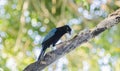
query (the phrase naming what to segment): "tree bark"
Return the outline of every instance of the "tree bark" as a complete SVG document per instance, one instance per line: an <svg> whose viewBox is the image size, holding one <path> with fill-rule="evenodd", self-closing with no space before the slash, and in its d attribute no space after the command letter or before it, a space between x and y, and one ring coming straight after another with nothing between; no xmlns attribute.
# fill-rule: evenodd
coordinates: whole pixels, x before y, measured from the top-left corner
<svg viewBox="0 0 120 71"><path fill-rule="evenodd" d="M87 29L83 31L78 34L73 38L72 39L61 43L57 45L56 46L57 49L47 53L46 54L42 60L41 64L39 61L37 61L27 66L24 70L25 71L40 71L46 67L60 58L64 55L68 53L73 50L79 46L83 43L87 42L91 39L103 32L109 28L110 28L115 25L119 23L120 21L120 9L117 10L111 14L105 19L98 24L95 28L91 29Z"/></svg>

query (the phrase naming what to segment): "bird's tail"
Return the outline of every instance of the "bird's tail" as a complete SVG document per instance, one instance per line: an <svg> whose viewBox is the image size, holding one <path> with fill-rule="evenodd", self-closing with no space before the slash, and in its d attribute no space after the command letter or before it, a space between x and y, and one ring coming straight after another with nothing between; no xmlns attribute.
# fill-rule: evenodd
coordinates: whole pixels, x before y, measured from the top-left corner
<svg viewBox="0 0 120 71"><path fill-rule="evenodd" d="M45 51L45 49L46 48L42 47L41 52L39 56L38 61L42 62L40 61L43 59Z"/></svg>

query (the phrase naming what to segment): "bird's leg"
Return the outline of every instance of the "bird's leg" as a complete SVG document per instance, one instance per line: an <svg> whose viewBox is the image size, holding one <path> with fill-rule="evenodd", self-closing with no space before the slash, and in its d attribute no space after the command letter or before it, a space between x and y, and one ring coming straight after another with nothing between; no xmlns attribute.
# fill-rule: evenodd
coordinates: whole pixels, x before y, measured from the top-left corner
<svg viewBox="0 0 120 71"><path fill-rule="evenodd" d="M50 46L51 50L52 51L56 49L57 48L52 46L54 45ZM53 54L51 53L48 54L51 56L53 56Z"/></svg>
<svg viewBox="0 0 120 71"><path fill-rule="evenodd" d="M52 47L51 46L51 51L55 50L56 48L54 43ZM51 54L51 56L56 56L53 54Z"/></svg>
<svg viewBox="0 0 120 71"><path fill-rule="evenodd" d="M52 49L50 51L54 50L54 47L53 46L49 47ZM52 56L52 54L48 54L51 56Z"/></svg>

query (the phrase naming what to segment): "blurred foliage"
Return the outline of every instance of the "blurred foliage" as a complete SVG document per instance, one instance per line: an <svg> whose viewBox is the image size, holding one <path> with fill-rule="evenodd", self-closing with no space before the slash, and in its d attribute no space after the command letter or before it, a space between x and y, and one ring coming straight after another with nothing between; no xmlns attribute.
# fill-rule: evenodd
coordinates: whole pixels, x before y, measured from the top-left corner
<svg viewBox="0 0 120 71"><path fill-rule="evenodd" d="M120 7L120 1L118 0L0 0L0 71L4 70L5 71L21 71L29 64L37 60L37 57L39 54L41 46L41 42L44 37L52 28L64 25L64 24L68 24L73 30L72 36L67 36L62 38L62 40L65 40L70 39L76 34L80 31L86 28L92 28L94 27L101 21L110 13L114 11ZM54 65L49 67L44 70L47 71L58 71L119 71L120 69L120 29L119 31L120 25L116 25L98 36L89 42L84 44L65 56L65 57L61 59L54 63Z"/></svg>

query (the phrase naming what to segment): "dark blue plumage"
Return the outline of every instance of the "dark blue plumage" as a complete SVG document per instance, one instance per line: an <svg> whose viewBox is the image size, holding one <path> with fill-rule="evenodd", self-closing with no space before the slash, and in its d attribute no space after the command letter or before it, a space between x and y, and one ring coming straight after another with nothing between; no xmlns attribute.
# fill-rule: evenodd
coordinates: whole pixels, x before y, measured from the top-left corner
<svg viewBox="0 0 120 71"><path fill-rule="evenodd" d="M42 42L44 42L53 36L57 30L55 27L54 29L53 29L47 34Z"/></svg>
<svg viewBox="0 0 120 71"><path fill-rule="evenodd" d="M38 59L38 61L42 61L41 60L44 56L44 54L47 48L51 46L50 45L56 46L55 45L60 38L66 33L70 33L69 34L71 33L71 29L68 25L64 25L64 26L52 29L45 37L42 42L42 46L41 53Z"/></svg>

